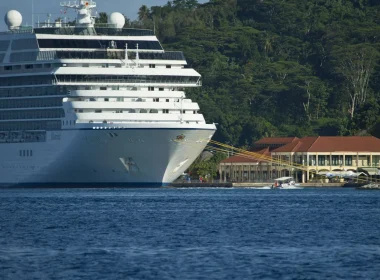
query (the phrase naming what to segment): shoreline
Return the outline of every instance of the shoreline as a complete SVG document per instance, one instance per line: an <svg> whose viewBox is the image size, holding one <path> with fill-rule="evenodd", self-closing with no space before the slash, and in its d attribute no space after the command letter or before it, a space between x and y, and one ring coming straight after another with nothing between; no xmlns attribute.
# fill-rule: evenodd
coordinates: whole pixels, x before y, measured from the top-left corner
<svg viewBox="0 0 380 280"><path fill-rule="evenodd" d="M258 189L272 185L269 183L213 183L207 183L193 182L189 183L185 182L186 183L172 183L165 187L170 188L256 188ZM364 185L361 183L349 183L351 184L343 183L300 183L300 187L305 188L344 188L342 187L349 188L358 188Z"/></svg>

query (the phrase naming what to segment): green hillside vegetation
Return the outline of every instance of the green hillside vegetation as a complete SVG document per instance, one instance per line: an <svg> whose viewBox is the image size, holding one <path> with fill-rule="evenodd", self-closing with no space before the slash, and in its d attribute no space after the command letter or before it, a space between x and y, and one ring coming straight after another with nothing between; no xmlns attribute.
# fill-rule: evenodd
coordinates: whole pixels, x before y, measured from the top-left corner
<svg viewBox="0 0 380 280"><path fill-rule="evenodd" d="M179 50L184 52L190 66L203 75L203 87L186 91L189 97L200 104L201 110L207 121L219 124L214 140L237 146L249 147L253 141L270 136L343 135L374 135L380 138L380 67L378 63L380 48L380 0L374 0L227 0L213 0L205 4L200 4L195 0L173 0L163 6L141 7L138 14L139 20L132 22L128 19L125 27L141 27L154 29L166 50Z"/></svg>

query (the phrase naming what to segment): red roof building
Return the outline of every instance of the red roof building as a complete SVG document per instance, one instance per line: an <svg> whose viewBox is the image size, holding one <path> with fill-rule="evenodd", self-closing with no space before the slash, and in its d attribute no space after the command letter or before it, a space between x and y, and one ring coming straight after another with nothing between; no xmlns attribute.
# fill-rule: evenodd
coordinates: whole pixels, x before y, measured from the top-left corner
<svg viewBox="0 0 380 280"><path fill-rule="evenodd" d="M233 181L246 181L259 180L263 181L272 179L278 176L291 176L298 177L299 181L305 182L314 177L315 174L320 174L335 171L354 171L363 170L369 175L380 175L380 139L371 136L327 137L318 136L299 138L295 137L275 138L264 138L254 143L255 150L249 152L249 154L239 154L222 161L220 165L220 174L224 173L224 181L229 178Z"/></svg>

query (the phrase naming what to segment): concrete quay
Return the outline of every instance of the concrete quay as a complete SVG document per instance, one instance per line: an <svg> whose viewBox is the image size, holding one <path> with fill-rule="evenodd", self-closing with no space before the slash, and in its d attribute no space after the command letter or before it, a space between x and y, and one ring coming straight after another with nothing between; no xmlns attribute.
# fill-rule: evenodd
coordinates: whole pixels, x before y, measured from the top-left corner
<svg viewBox="0 0 380 280"><path fill-rule="evenodd" d="M229 182L225 183L209 183L205 182L203 183L197 182L193 182L189 183L186 182L182 183L173 183L166 187L173 188L261 188L267 186L271 186L271 183L251 183L253 182L245 183L233 183ZM309 188L340 188L345 186L345 183L300 183L300 187ZM350 185L350 187L359 187L354 185Z"/></svg>
<svg viewBox="0 0 380 280"><path fill-rule="evenodd" d="M344 183L300 183L300 187L305 187L303 188L311 187L316 188L314 187L323 188L335 188L342 187L346 184ZM232 186L237 188L240 187L247 187L258 188L266 186L270 186L273 184L269 183L232 183Z"/></svg>

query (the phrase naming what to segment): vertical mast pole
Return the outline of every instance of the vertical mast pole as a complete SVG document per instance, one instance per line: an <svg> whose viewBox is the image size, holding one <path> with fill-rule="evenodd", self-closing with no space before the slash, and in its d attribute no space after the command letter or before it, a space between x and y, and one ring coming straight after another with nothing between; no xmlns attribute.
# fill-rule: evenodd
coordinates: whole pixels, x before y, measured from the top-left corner
<svg viewBox="0 0 380 280"><path fill-rule="evenodd" d="M34 28L34 0L32 0L32 28Z"/></svg>

